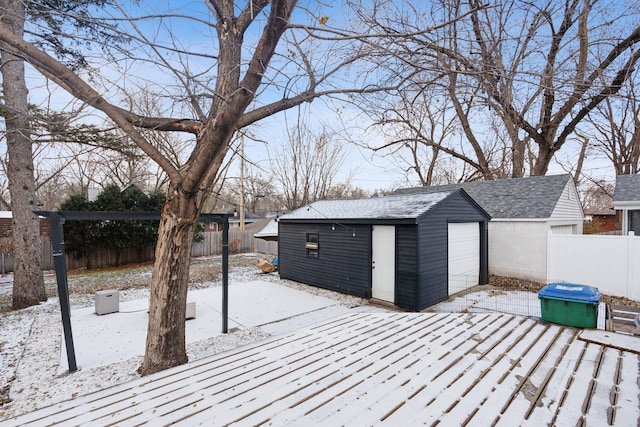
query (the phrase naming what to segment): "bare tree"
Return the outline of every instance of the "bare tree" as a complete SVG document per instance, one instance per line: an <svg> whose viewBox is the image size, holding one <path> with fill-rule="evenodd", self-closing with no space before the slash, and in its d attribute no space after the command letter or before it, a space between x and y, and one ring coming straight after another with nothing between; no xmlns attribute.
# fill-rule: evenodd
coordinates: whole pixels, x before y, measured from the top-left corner
<svg viewBox="0 0 640 427"><path fill-rule="evenodd" d="M614 190L614 185L604 180L598 179L600 180L590 179L579 187L583 208L593 210L599 210L609 206L611 207Z"/></svg>
<svg viewBox="0 0 640 427"><path fill-rule="evenodd" d="M589 121L593 129L592 133L593 145L610 160L614 168L616 175L629 174L636 174L640 172L640 106L635 80L629 80L617 97L610 97L603 101L589 117Z"/></svg>
<svg viewBox="0 0 640 427"><path fill-rule="evenodd" d="M412 85L399 91L396 96L378 97L367 104L366 112L374 121L374 128L380 129L386 140L381 144L374 140L366 144L367 148L391 158L408 176L417 176L420 184L426 186L471 179L460 165L466 163L478 165L473 153L467 153L463 147L458 147L456 135L461 132L460 123L453 111L453 106L448 97L435 84L425 87ZM474 167L471 172L478 170Z"/></svg>
<svg viewBox="0 0 640 427"><path fill-rule="evenodd" d="M511 0L494 4L486 4L477 0L441 0L432 4L429 13L423 13L413 3L374 2L372 9L360 8L359 16L366 28L388 32L386 43L370 44L382 67L387 67L389 76L401 75L439 84L449 96L466 138L466 145L474 155L467 163L486 179L494 178L493 167L482 144L483 136L478 130L486 131L487 117L495 116L509 138L511 177L546 174L552 159L596 107L620 90L640 58L638 12L634 6L611 1L569 0L564 2Z"/></svg>
<svg viewBox="0 0 640 427"><path fill-rule="evenodd" d="M171 96L172 107L167 106L161 117L148 117L120 106L115 84L106 67L94 68L91 76L94 81L101 77L112 82L107 91L99 92L78 74L40 49L17 36L5 25L0 25L1 51L21 57L72 95L105 114L166 172L169 180L168 200L163 208L151 288L149 319L145 356L139 372L144 375L186 362L184 323L192 238L199 215L218 175L235 132L272 115L323 95L343 93L349 89L328 87L328 77L335 75L344 63L352 64L360 55L346 57L336 51L323 57L323 66L313 67L310 51L300 48L306 37L303 31L289 33L290 49L279 53L277 48L287 30L296 4L295 0L254 0L239 4L224 0L207 0L209 16L201 9L199 15L175 14L170 11L150 10L133 18L128 15L139 12L134 6L118 9L116 19L139 45L130 48L134 68L144 63L144 77L150 76L151 68L157 72L155 80L172 78L171 84L159 81L156 88ZM141 129L163 132L183 132L194 137L193 149L186 162L177 168L167 156L147 139ZM179 41L173 25L189 28L189 41ZM109 21L112 8L96 10L101 21ZM192 36L210 33L214 37L194 44ZM162 8L166 4L141 2L141 7ZM261 101L257 97L268 86L271 92ZM307 28L322 22L313 17ZM325 48L338 49L327 42ZM146 22L143 29L137 22Z"/></svg>
<svg viewBox="0 0 640 427"><path fill-rule="evenodd" d="M327 197L332 186L336 184L336 178L344 162L344 152L341 146L333 141L334 136L325 128L315 134L305 123L299 122L295 127L291 128L281 150L274 154L271 168L275 179L281 189L284 207L290 210Z"/></svg>

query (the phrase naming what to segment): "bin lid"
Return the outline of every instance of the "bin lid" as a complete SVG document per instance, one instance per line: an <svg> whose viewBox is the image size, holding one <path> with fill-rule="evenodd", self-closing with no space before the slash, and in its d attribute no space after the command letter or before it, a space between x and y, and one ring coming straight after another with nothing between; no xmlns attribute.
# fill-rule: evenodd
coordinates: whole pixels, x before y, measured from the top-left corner
<svg viewBox="0 0 640 427"><path fill-rule="evenodd" d="M600 299L600 293L598 288L585 285L565 283L553 283L546 286L539 291L538 296L541 299L546 298L577 301L588 303L599 303Z"/></svg>

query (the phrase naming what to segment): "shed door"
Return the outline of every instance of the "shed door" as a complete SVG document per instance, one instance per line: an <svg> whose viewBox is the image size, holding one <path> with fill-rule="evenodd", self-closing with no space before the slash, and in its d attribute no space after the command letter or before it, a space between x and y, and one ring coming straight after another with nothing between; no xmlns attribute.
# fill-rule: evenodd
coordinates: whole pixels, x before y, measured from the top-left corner
<svg viewBox="0 0 640 427"><path fill-rule="evenodd" d="M372 297L381 300L394 303L395 298L395 226L373 226L372 233Z"/></svg>
<svg viewBox="0 0 640 427"><path fill-rule="evenodd" d="M448 294L451 295L477 285L479 281L480 273L480 226L478 222L470 223L448 223Z"/></svg>

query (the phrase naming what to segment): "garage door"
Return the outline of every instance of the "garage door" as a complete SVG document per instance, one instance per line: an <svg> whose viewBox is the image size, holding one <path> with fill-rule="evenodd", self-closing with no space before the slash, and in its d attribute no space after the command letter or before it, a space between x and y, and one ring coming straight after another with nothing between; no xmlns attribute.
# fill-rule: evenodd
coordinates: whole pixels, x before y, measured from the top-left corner
<svg viewBox="0 0 640 427"><path fill-rule="evenodd" d="M572 225L560 225L558 226L551 226L551 230L553 234L574 234L574 230L573 232L574 226Z"/></svg>
<svg viewBox="0 0 640 427"><path fill-rule="evenodd" d="M448 294L451 295L477 285L479 281L480 271L480 227L478 222L471 223L452 223L448 224Z"/></svg>

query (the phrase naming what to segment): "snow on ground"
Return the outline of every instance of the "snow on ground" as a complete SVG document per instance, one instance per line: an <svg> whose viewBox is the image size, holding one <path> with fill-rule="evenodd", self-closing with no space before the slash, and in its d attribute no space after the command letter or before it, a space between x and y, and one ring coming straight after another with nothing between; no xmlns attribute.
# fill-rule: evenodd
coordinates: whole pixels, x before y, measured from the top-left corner
<svg viewBox="0 0 640 427"><path fill-rule="evenodd" d="M140 356L144 354L148 316L148 299L138 299L120 303L119 312L97 316L93 306L72 310L72 322L73 340L78 366L85 370L107 364L124 361L136 355ZM336 300L318 295L314 295L272 282L261 280L247 282L233 283L229 291L229 312L228 329L233 330L245 330L332 306L340 303ZM187 301L196 303L196 318L187 321L185 334L187 343L194 343L222 333L222 288L217 286L209 288L189 291ZM65 348L62 347L60 368L64 371L68 370L68 366Z"/></svg>
<svg viewBox="0 0 640 427"><path fill-rule="evenodd" d="M541 318L541 311L540 302L537 292L495 290L473 292L452 298L448 301L443 302L429 308L428 311L443 312L480 313L498 312L523 316L533 318ZM605 329L605 304L599 304L598 309L597 329Z"/></svg>
<svg viewBox="0 0 640 427"><path fill-rule="evenodd" d="M72 327L78 372L69 373L62 331L60 308L56 297L38 306L0 314L0 421L7 418L138 378L137 369L141 364L146 334L148 298L148 289L131 289L120 292L120 312L100 316L95 315L94 295L71 295ZM369 305L366 300L282 280L275 274L262 274L254 267L232 267L229 276L229 334L221 334L221 283L203 283L204 289L190 290L188 301L196 301L196 318L186 321L187 354L191 361L278 335L352 311L386 311L386 309Z"/></svg>

